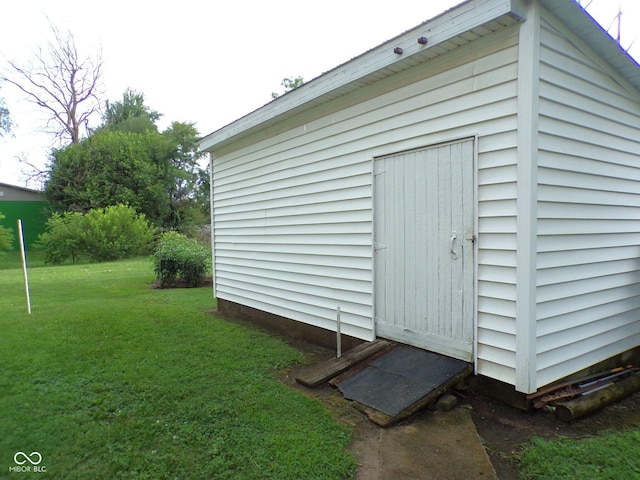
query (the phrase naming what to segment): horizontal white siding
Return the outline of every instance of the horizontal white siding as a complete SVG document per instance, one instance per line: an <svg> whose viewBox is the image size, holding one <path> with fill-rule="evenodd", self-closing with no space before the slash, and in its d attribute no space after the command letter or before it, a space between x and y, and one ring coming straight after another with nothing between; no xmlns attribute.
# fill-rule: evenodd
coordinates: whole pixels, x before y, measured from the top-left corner
<svg viewBox="0 0 640 480"><path fill-rule="evenodd" d="M334 328L337 307L341 307L344 333L363 338L370 337L371 328L371 167L367 159L351 162L345 167L332 166L329 158L325 170L314 171L320 162L305 164L291 160L291 169L277 170L257 166L275 157L251 161L256 167L253 171L228 168L215 173L216 166L228 167L229 163L217 159L214 163L214 206L216 293L218 297L325 328Z"/></svg>
<svg viewBox="0 0 640 480"><path fill-rule="evenodd" d="M478 41L351 95L348 99L338 99L276 128L270 136L249 137L214 154L213 173L215 275L217 297L328 329L335 330L335 308L341 307L342 332L364 339L373 339L372 182L372 162L374 157L478 134L479 266L478 270L479 308L479 372L507 381L513 378L514 361L515 207L517 28Z"/></svg>
<svg viewBox="0 0 640 480"><path fill-rule="evenodd" d="M619 80L576 39L571 37L561 25L548 16L542 24L540 102L540 147L538 165L537 340L537 385L542 386L640 344L640 205L640 106L637 93Z"/></svg>
<svg viewBox="0 0 640 480"><path fill-rule="evenodd" d="M478 196L478 217L477 308L477 373L512 384L515 383L516 353L515 345L516 291L517 276L516 271L516 151L515 146L498 153L503 161L511 163L498 168L483 169L480 161Z"/></svg>

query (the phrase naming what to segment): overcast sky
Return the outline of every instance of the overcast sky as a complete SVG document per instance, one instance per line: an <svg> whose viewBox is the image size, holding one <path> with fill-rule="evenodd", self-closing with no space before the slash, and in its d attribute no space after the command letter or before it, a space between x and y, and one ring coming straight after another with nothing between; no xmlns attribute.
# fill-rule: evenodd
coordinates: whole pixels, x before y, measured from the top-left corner
<svg viewBox="0 0 640 480"><path fill-rule="evenodd" d="M159 128L164 129L171 121L195 122L200 134L205 135L260 107L271 100L271 92L282 92L282 78L301 76L307 81L458 4L460 0L326 0L310 3L265 0L223 1L184 0L169 3L141 0L98 2L70 0L23 0L5 4L0 19L0 69L4 66L3 58L26 64L38 46L45 46L51 35L50 24L73 33L82 56L91 56L101 48L104 65L105 99L117 101L128 87L144 94L146 105L164 115ZM0 138L0 182L25 186L25 178L16 157L23 155L42 167L52 146L50 137L41 133L46 118L41 110L26 101L13 86L0 84L0 97L4 97L15 125L13 138ZM615 37L617 32L616 14L622 8L621 43L636 59L640 58L640 0L581 0L593 17Z"/></svg>

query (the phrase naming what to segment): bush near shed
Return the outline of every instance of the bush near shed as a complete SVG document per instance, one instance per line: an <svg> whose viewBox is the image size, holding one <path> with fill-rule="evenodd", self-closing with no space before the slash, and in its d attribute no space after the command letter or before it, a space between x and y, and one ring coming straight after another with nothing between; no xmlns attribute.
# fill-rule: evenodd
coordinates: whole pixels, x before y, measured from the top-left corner
<svg viewBox="0 0 640 480"><path fill-rule="evenodd" d="M153 255L154 270L162 288L170 287L178 279L182 279L188 287L197 287L203 285L210 265L210 251L195 240L189 238L184 235L174 231L163 233Z"/></svg>

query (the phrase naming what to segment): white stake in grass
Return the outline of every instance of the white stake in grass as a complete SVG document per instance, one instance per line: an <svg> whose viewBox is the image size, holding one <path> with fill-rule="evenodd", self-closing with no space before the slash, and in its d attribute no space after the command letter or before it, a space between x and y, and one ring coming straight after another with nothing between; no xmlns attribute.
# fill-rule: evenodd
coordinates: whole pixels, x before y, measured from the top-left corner
<svg viewBox="0 0 640 480"><path fill-rule="evenodd" d="M24 237L22 220L18 218L18 227L21 255L26 296L28 311L29 315L31 315L31 306L29 286L27 266L26 257L26 249L24 241Z"/></svg>

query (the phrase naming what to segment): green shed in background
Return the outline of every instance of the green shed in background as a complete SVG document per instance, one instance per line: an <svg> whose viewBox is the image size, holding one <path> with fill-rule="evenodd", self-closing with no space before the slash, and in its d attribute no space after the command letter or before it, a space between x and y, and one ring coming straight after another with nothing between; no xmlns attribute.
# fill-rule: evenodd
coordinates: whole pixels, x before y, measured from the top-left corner
<svg viewBox="0 0 640 480"><path fill-rule="evenodd" d="M14 233L13 250L19 250L18 241L17 220L22 218L25 241L27 248L32 248L39 235L45 231L45 225L48 217L47 213L48 209L47 205L41 193L37 191L23 187L0 183L0 212L6 217L0 220L0 225L11 229Z"/></svg>

